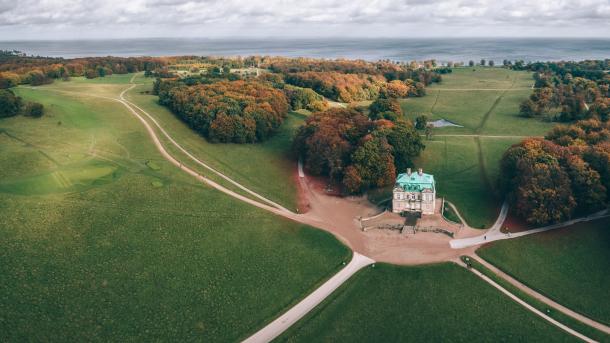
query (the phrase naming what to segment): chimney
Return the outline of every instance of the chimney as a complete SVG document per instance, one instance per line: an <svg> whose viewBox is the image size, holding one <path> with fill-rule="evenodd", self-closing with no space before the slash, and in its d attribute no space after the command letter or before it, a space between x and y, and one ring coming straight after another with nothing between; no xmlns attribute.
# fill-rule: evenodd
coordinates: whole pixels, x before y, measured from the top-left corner
<svg viewBox="0 0 610 343"><path fill-rule="evenodd" d="M410 176L411 174L411 168L407 168L407 175Z"/></svg>
<svg viewBox="0 0 610 343"><path fill-rule="evenodd" d="M420 168L418 170L418 175L422 176L421 175L423 174L423 170L424 169Z"/></svg>

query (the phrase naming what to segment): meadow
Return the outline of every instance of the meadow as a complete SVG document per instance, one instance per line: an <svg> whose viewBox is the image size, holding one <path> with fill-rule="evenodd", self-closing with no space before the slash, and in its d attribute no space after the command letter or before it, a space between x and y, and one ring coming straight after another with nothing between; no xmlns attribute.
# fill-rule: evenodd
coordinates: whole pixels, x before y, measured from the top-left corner
<svg viewBox="0 0 610 343"><path fill-rule="evenodd" d="M426 96L419 98L409 98L401 100L401 105L406 116L412 120L421 115L426 115L429 120L445 119L464 127L447 127L434 129L432 139L424 141L426 148L416 163L420 167L435 175L438 194L453 202L470 226L477 228L488 227L494 222L499 210L502 200L497 191L497 178L499 174L499 162L505 150L527 136L543 136L554 124L535 119L530 119L519 116L519 103L529 96L533 80L530 73L499 68L474 67L476 68L455 68L451 74L443 75L443 82L428 87ZM389 195L389 187L385 192Z"/></svg>
<svg viewBox="0 0 610 343"><path fill-rule="evenodd" d="M434 341L543 341L576 341L572 337L526 310L465 269L454 264L445 263L436 265L405 267L382 264L367 267L349 280L319 306L280 337L278 341L293 342L388 342L411 341L417 342Z"/></svg>
<svg viewBox="0 0 610 343"><path fill-rule="evenodd" d="M194 154L219 171L253 190L293 211L297 211L296 198L296 185L295 181L296 163L290 155L293 131L304 122L305 115L291 111L277 133L266 142L254 144L235 144L209 143L175 116L165 107L157 103L157 96L148 94L152 88L152 79L136 78L135 82L141 82L141 85L127 93L126 98L148 112L186 149ZM204 175L210 175L204 171Z"/></svg>
<svg viewBox="0 0 610 343"><path fill-rule="evenodd" d="M38 120L21 116L0 120L0 242L0 341L138 341L171 340L235 341L244 338L310 292L349 260L351 252L328 233L282 219L228 197L197 182L164 160L153 146L143 127L121 104L85 94L106 95L123 88L128 76L115 76L97 80L74 80L32 89L22 86L15 91L26 100L42 102L48 112Z"/></svg>
<svg viewBox="0 0 610 343"><path fill-rule="evenodd" d="M608 272L610 268L610 230L610 219L602 219L591 222L577 224L570 227L515 239L495 242L479 249L477 254L523 283L565 306L603 323L610 324L610 276Z"/></svg>

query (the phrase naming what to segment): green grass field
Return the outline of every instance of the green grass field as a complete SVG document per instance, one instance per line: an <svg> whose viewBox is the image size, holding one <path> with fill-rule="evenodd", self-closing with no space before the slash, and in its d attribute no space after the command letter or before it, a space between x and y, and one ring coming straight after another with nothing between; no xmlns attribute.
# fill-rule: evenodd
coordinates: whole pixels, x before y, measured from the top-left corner
<svg viewBox="0 0 610 343"><path fill-rule="evenodd" d="M480 341L576 341L572 337L520 306L466 270L452 263L417 267L403 267L380 264L362 270L312 312L281 336L279 341L298 342L428 342L449 341L453 342Z"/></svg>
<svg viewBox="0 0 610 343"><path fill-rule="evenodd" d="M604 342L608 340L608 335L573 318L537 299L531 296L496 274L492 271L474 259L469 256L461 256L462 262L469 263L471 267L485 275L493 281L511 293L543 313L576 331L590 338L600 342Z"/></svg>
<svg viewBox="0 0 610 343"><path fill-rule="evenodd" d="M0 341L234 341L244 338L307 294L341 267L350 257L350 251L329 234L273 216L202 185L167 162L159 155L141 124L120 103L72 93L83 89L98 94L122 88L127 76L114 76L106 79L59 82L35 90L21 86L15 91L26 100L42 102L47 110L44 117L36 119L19 116L0 120L0 242ZM102 85L100 80L113 81Z"/></svg>
<svg viewBox="0 0 610 343"><path fill-rule="evenodd" d="M606 324L610 324L610 272L610 219L603 219L588 223L582 223L566 228L510 240L495 242L478 250L479 255L522 282L567 307Z"/></svg>

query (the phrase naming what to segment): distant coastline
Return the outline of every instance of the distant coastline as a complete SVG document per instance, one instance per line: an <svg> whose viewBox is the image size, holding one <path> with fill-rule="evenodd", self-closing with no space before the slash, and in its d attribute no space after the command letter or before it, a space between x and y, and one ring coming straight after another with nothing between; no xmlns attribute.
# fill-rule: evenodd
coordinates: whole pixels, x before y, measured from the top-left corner
<svg viewBox="0 0 610 343"><path fill-rule="evenodd" d="M599 59L610 58L610 39L596 38L420 38L364 38L360 39L350 38L303 38L287 39L271 38L267 39L225 38L143 38L139 39L45 40L0 41L0 50L16 50L35 55L69 58L91 56L159 56L192 55L231 56L270 55L293 57L338 58L361 59L372 61L386 59L398 61L424 60L435 59L440 62L466 62L470 60L486 59L500 62L505 59L531 61L545 61Z"/></svg>

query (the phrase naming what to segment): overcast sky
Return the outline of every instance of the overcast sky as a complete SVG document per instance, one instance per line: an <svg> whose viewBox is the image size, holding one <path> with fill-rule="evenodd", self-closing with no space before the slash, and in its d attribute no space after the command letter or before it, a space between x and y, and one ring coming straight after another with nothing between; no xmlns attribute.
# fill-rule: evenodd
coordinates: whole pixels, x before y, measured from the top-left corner
<svg viewBox="0 0 610 343"><path fill-rule="evenodd" d="M221 37L234 36L325 37L426 37L431 36L448 37L500 36L509 37L610 37L610 0L494 0L347 0L343 1L333 0L213 0L199 1L177 0L0 0L0 40L84 38L175 37Z"/></svg>

